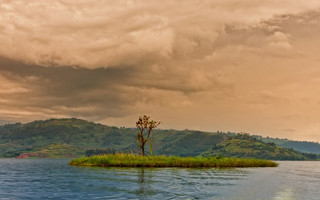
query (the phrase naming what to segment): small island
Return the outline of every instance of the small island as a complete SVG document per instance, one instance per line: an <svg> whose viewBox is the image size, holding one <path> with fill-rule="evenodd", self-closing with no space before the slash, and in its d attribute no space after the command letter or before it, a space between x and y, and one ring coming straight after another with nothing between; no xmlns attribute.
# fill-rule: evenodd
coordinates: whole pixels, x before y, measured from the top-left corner
<svg viewBox="0 0 320 200"><path fill-rule="evenodd" d="M224 168L229 167L275 167L279 165L276 162L268 160L254 159L233 158L215 157L193 157L163 156L145 156L134 154L117 153L117 154L95 155L95 156L74 159L68 164L76 166L85 166L108 167L185 167L183 168L210 167Z"/></svg>
<svg viewBox="0 0 320 200"><path fill-rule="evenodd" d="M86 166L109 167L187 167L185 168L192 167L275 167L279 165L275 162L267 160L254 159L232 158L227 158L218 156L212 157L197 157L159 156L153 156L152 150L153 150L152 140L150 136L153 129L157 127L161 123L151 120L149 116L144 115L139 117L139 119L136 123L136 127L140 130L137 136L138 145L141 149L141 155L126 153L121 153L100 155L96 155L88 157L80 158L73 160L68 164L78 166ZM145 156L145 145L149 140L150 146L150 156ZM147 132L146 136L143 132Z"/></svg>

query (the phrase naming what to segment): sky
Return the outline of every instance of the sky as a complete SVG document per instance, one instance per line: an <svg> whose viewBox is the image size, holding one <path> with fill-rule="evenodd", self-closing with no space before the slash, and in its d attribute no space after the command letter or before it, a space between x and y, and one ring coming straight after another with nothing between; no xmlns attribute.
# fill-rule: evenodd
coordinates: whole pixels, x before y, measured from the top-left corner
<svg viewBox="0 0 320 200"><path fill-rule="evenodd" d="M159 128L188 129L194 130L243 132L272 137L285 138L320 142L320 0L303 1L299 0L187 0L182 1L162 0L103 1L99 0L86 1L82 0L27 0L0 0L0 124L57 118L75 117L109 125L134 127L139 115L148 114L153 119L161 121Z"/></svg>

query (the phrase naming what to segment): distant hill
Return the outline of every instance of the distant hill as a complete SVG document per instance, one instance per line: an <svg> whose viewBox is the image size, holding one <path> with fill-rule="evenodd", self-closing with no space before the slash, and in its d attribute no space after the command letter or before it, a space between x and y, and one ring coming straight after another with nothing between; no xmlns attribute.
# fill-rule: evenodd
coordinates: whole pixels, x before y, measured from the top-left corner
<svg viewBox="0 0 320 200"><path fill-rule="evenodd" d="M0 157L13 157L25 152L40 151L49 147L54 144L55 145L71 146L80 149L80 151L71 151L70 154L75 157L85 155L86 149L97 148L111 147L119 150L127 148L134 144L136 136L136 130L132 129L125 129L125 130L114 127L106 126L101 124L97 124L83 120L73 118L69 119L51 119L43 121L36 121L25 124L12 124L0 126Z"/></svg>
<svg viewBox="0 0 320 200"><path fill-rule="evenodd" d="M76 157L83 156L87 153L91 154L97 152L112 152L114 151L139 152L136 141L137 129L133 128L120 128L98 124L79 119L72 118L68 119L52 119L41 121L36 121L25 124L8 124L0 127L0 157L15 157L21 154L26 153L30 155L39 155L39 157L59 158L68 157ZM222 155L236 157L252 157L268 159L285 160L301 160L316 159L319 157L314 154L305 154L289 149L282 148L273 144L269 144L247 135L217 132L213 133L197 131L187 130L180 131L176 130L154 130L152 137L154 148L154 154L161 155L196 156L213 156Z"/></svg>
<svg viewBox="0 0 320 200"><path fill-rule="evenodd" d="M214 146L200 155L205 156L220 156L222 155L228 157L252 158L266 159L275 160L306 160L311 159L319 157L312 154L305 154L289 149L278 146L273 143L266 143L262 142L251 136L247 135L238 135L234 137L231 137L227 140L226 140L221 143Z"/></svg>
<svg viewBox="0 0 320 200"><path fill-rule="evenodd" d="M273 143L279 146L287 148L291 148L297 151L308 153L313 153L320 154L320 144L317 142L299 141L294 141L292 140L275 138L265 137L255 135L252 137L255 137L257 139L267 143Z"/></svg>

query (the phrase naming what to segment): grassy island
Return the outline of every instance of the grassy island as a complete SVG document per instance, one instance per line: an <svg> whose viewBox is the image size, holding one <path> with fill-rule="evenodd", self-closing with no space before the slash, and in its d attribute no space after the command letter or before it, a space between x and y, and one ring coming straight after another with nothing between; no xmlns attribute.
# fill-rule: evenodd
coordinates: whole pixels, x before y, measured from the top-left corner
<svg viewBox="0 0 320 200"><path fill-rule="evenodd" d="M150 157L132 154L108 154L104 155L99 155L88 157L74 159L68 164L76 166L86 166L109 167L186 167L184 168L193 167L275 167L279 165L275 162L267 160L253 159L227 158L211 157L186 157L168 156L170 157L162 156L154 156Z"/></svg>

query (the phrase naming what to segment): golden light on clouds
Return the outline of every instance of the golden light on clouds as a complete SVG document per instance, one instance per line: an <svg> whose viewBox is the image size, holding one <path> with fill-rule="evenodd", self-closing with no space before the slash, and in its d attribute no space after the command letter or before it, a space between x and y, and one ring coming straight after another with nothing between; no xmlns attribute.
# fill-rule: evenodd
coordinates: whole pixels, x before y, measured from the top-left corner
<svg viewBox="0 0 320 200"><path fill-rule="evenodd" d="M320 79L319 57L320 1L276 0L236 0L204 1L197 0L177 1L48 1L10 1L0 0L0 122L26 121L56 117L77 117L112 125L131 126L137 115L147 113L163 122L163 127L169 128L234 131L244 131L254 134L319 141L320 133L319 113L320 105L319 87Z"/></svg>

